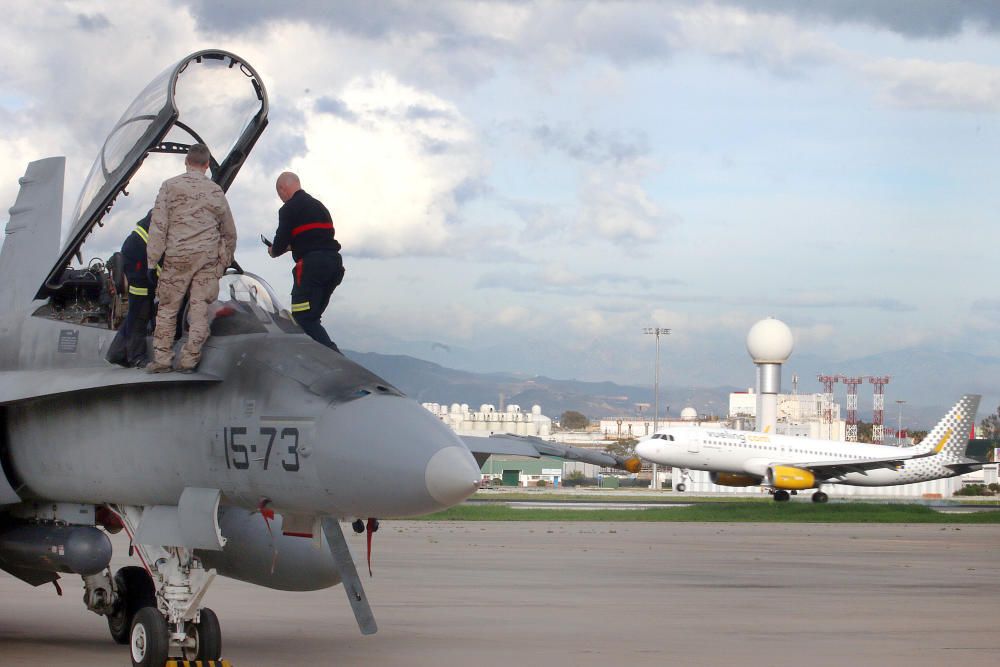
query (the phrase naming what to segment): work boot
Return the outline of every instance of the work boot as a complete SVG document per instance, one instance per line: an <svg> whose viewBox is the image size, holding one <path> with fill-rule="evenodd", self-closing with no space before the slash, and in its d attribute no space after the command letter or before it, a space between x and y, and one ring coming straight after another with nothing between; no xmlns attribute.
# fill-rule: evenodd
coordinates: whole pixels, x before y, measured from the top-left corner
<svg viewBox="0 0 1000 667"><path fill-rule="evenodd" d="M173 368L171 366L159 363L154 361L154 362L147 364L145 368L145 372L150 374L165 373L172 372Z"/></svg>

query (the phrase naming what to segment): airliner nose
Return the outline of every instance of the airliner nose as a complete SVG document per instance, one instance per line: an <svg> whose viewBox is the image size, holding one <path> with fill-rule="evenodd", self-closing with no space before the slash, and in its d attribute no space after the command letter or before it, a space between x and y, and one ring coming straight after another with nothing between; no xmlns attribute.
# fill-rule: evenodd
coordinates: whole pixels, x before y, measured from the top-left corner
<svg viewBox="0 0 1000 667"><path fill-rule="evenodd" d="M646 459L654 452L652 441L650 440L642 440L635 447L635 453L641 458Z"/></svg>

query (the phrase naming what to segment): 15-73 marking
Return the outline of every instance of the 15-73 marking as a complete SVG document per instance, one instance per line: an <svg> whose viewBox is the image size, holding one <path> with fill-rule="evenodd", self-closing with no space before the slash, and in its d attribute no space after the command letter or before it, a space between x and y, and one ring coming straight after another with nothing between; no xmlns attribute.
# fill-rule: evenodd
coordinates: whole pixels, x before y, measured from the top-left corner
<svg viewBox="0 0 1000 667"><path fill-rule="evenodd" d="M285 471L294 472L299 471L299 429L295 427L284 427L280 429L269 426L259 427L256 441L249 435L246 427L233 426L224 428L225 451L227 468L239 470L249 470L252 461L262 461L264 470L268 469L271 463L272 451ZM256 454L263 450L263 456L251 459L251 454Z"/></svg>

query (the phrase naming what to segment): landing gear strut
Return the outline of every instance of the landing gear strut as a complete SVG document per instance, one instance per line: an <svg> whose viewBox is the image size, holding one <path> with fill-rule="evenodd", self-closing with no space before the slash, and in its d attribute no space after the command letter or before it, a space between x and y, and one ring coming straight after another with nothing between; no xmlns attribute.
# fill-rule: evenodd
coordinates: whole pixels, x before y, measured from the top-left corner
<svg viewBox="0 0 1000 667"><path fill-rule="evenodd" d="M206 571L192 549L134 544L144 563L148 564L152 576L142 567L124 567L115 576L115 603L108 616L109 627L114 640L129 644L133 667L161 667L171 656L190 661L212 661L220 659L222 647L221 629L217 615L210 609L199 607L215 575L215 570ZM115 510L123 520L131 535L135 535L135 529L142 517L143 508L118 506Z"/></svg>

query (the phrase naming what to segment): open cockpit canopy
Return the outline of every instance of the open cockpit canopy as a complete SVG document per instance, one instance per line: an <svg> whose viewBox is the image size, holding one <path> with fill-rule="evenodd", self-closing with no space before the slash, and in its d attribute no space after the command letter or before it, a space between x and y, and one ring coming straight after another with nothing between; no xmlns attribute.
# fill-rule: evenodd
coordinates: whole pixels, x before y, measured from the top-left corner
<svg viewBox="0 0 1000 667"><path fill-rule="evenodd" d="M46 298L60 289L65 271L91 232L111 210L119 194L123 192L150 153L184 154L192 143L206 143L212 154L209 176L225 190L229 188L267 123L268 104L266 91L258 74L250 65L234 54L219 50L204 50L187 56L152 80L127 109L105 140L85 182L72 218L72 224L57 261L35 297Z"/></svg>

